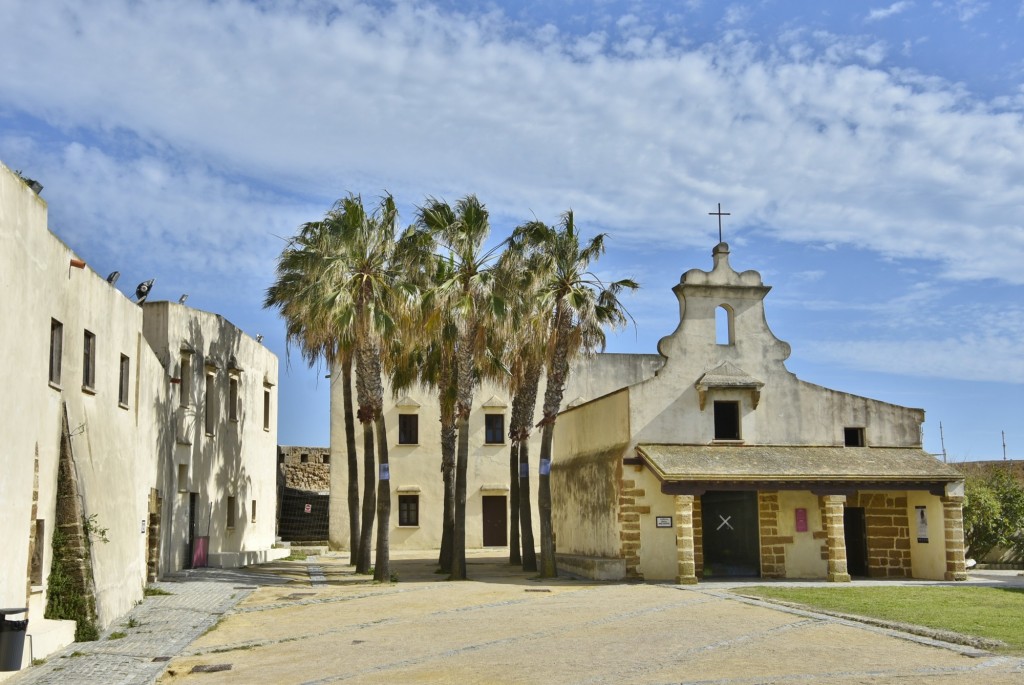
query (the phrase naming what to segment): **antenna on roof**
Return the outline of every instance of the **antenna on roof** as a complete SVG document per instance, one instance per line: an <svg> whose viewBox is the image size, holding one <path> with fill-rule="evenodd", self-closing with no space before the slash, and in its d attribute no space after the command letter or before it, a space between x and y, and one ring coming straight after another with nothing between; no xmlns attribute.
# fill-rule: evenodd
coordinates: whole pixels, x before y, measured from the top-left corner
<svg viewBox="0 0 1024 685"><path fill-rule="evenodd" d="M186 292L185 294L182 294L178 301L178 304L185 304L185 303L189 296Z"/></svg>
<svg viewBox="0 0 1024 685"><path fill-rule="evenodd" d="M113 271L108 275L106 279L109 284L115 285L117 281L120 276L120 271Z"/></svg>
<svg viewBox="0 0 1024 685"><path fill-rule="evenodd" d="M942 446L943 462L948 463L947 459L947 455L945 446L944 441L943 426L940 420L939 426L940 430L940 441Z"/></svg>

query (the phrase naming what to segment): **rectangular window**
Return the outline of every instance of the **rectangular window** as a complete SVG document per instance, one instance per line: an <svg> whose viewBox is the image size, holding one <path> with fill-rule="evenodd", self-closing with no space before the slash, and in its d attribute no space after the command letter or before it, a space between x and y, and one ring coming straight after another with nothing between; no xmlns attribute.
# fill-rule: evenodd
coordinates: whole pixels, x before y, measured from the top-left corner
<svg viewBox="0 0 1024 685"><path fill-rule="evenodd" d="M51 319L50 347L49 348L49 383L59 386L61 381L62 349L63 329L62 323L54 319Z"/></svg>
<svg viewBox="0 0 1024 685"><path fill-rule="evenodd" d="M207 374L205 381L204 421L205 429L205 433L211 436L215 434L216 407L214 395L214 374Z"/></svg>
<svg viewBox="0 0 1024 685"><path fill-rule="evenodd" d="M93 390L95 387L95 335L89 331L84 331L83 354L83 389Z"/></svg>
<svg viewBox="0 0 1024 685"><path fill-rule="evenodd" d="M226 527L232 530L235 526L235 516L236 498L233 496L227 496Z"/></svg>
<svg viewBox="0 0 1024 685"><path fill-rule="evenodd" d="M325 454L323 455L322 456L322 464L327 465L331 464L330 463L330 456L329 454Z"/></svg>
<svg viewBox="0 0 1024 685"><path fill-rule="evenodd" d="M266 432L270 430L270 416L271 394L269 387L264 389L263 408L263 428Z"/></svg>
<svg viewBox="0 0 1024 685"><path fill-rule="evenodd" d="M714 437L717 440L740 440L740 428L739 403L734 401L716 401L714 404L714 428L715 432Z"/></svg>
<svg viewBox="0 0 1024 685"><path fill-rule="evenodd" d="M399 433L398 444L413 445L418 444L418 415L414 414L399 414Z"/></svg>
<svg viewBox="0 0 1024 685"><path fill-rule="evenodd" d="M190 406L192 372L191 367L191 355L182 355L180 365L179 398L179 406L183 408Z"/></svg>
<svg viewBox="0 0 1024 685"><path fill-rule="evenodd" d="M178 464L177 485L178 492L188 492L188 464Z"/></svg>
<svg viewBox="0 0 1024 685"><path fill-rule="evenodd" d="M308 463L309 459L309 454L307 453L301 453L300 456L300 463Z"/></svg>
<svg viewBox="0 0 1024 685"><path fill-rule="evenodd" d="M504 444L504 414L485 414L485 444Z"/></svg>
<svg viewBox="0 0 1024 685"><path fill-rule="evenodd" d="M229 390L228 407L229 421L238 422L238 392L239 380L237 376L229 376Z"/></svg>
<svg viewBox="0 0 1024 685"><path fill-rule="evenodd" d="M118 404L123 407L128 407L130 368L130 361L128 356L120 354L119 374L118 397Z"/></svg>
<svg viewBox="0 0 1024 685"><path fill-rule="evenodd" d="M418 507L419 495L399 495L399 526L419 526L418 513Z"/></svg>
<svg viewBox="0 0 1024 685"><path fill-rule="evenodd" d="M251 522L256 523L256 501L254 498L251 502Z"/></svg>
<svg viewBox="0 0 1024 685"><path fill-rule="evenodd" d="M848 447L865 447L864 429L860 427L846 427L844 430L844 444Z"/></svg>

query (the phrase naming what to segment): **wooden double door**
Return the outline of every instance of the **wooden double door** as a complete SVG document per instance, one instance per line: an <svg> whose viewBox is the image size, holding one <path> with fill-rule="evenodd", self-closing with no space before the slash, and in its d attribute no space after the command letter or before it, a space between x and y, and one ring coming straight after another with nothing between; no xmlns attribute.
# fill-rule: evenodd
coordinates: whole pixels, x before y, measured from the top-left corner
<svg viewBox="0 0 1024 685"><path fill-rule="evenodd" d="M756 577L760 575L759 524L757 493L745 491L710 491L701 496L703 551L705 577Z"/></svg>

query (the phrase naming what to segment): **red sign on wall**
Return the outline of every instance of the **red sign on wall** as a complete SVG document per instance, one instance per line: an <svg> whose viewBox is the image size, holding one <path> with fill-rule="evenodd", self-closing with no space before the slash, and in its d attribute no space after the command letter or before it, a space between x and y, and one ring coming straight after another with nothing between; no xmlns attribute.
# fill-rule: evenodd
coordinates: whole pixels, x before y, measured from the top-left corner
<svg viewBox="0 0 1024 685"><path fill-rule="evenodd" d="M795 511L795 516L796 532L808 532L807 508L797 508Z"/></svg>

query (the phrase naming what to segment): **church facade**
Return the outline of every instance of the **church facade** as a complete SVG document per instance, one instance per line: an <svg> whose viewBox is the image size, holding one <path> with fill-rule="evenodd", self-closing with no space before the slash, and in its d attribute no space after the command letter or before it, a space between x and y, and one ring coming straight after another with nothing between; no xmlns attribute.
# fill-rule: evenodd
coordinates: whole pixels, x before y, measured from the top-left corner
<svg viewBox="0 0 1024 685"><path fill-rule="evenodd" d="M658 344L663 363L654 374L564 410L557 420L552 476L554 526L559 568L592 578L666 580L684 583L726 576L850 580L851 576L963 580L965 576L962 516L963 484L962 475L923 451L920 434L925 412L825 388L800 380L784 367L791 347L771 334L762 302L770 289L755 271L736 272L729 264L729 246L722 242L713 250L713 270L688 270L674 289L679 305L679 326Z"/></svg>

